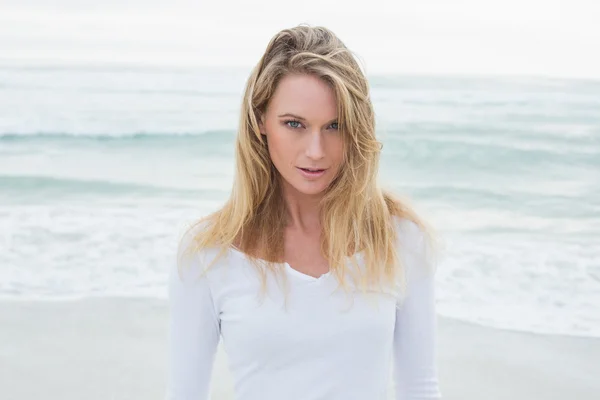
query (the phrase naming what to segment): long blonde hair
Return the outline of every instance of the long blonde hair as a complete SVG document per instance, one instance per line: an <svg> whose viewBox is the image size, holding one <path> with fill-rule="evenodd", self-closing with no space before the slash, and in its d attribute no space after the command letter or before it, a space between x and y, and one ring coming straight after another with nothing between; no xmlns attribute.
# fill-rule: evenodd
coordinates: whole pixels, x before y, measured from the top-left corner
<svg viewBox="0 0 600 400"><path fill-rule="evenodd" d="M322 254L327 259L332 273L343 287L347 288L347 278L351 277L364 290L379 287L397 287L397 281L404 282L403 271L397 252L395 227L393 217L408 218L422 228L432 240L431 228L419 217L407 200L403 200L380 188L377 177L382 144L375 137L375 116L370 98L368 82L353 54L335 34L325 27L302 24L279 32L270 41L264 54L249 76L244 93L235 150L236 167L233 188L229 198L220 209L201 219L189 229L195 229L191 251L197 252L207 248L219 248L219 253L211 265L233 247L241 249L261 274L262 288L266 287L266 273L281 271L284 248L284 230L286 222L286 205L283 199L279 174L270 158L266 141L260 132L258 123L264 114L280 80L288 74L311 74L322 79L334 90L338 106L338 126L344 141L345 155L339 174L325 191L321 204ZM365 270L348 268L348 260L357 265L356 255L360 252L363 256Z"/></svg>

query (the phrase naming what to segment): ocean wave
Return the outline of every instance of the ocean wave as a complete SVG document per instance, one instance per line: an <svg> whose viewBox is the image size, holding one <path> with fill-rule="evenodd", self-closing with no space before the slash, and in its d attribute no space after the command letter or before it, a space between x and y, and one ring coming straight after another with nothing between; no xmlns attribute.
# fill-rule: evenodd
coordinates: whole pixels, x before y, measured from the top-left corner
<svg viewBox="0 0 600 400"><path fill-rule="evenodd" d="M145 140L169 140L202 138L205 139L212 137L233 137L234 132L229 130L208 130L206 131L176 132L133 132L111 133L100 134L96 133L72 132L26 132L18 133L12 132L0 133L0 142L14 142L35 141L39 140L48 141L107 141L130 140L138 141Z"/></svg>
<svg viewBox="0 0 600 400"><path fill-rule="evenodd" d="M101 180L93 180L70 178L43 176L0 176L0 187L4 195L12 196L16 194L29 195L33 193L49 195L96 194L125 195L141 195L145 197L152 195L163 195L168 194L188 196L214 194L214 190L203 190L167 187L163 187L154 185L124 182L117 182Z"/></svg>

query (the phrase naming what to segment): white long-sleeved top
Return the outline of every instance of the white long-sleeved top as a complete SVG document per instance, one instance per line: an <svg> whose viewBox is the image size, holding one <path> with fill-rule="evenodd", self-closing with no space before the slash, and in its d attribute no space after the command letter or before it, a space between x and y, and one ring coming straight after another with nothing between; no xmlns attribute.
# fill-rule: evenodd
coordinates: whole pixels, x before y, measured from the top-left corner
<svg viewBox="0 0 600 400"><path fill-rule="evenodd" d="M352 291L352 302L342 288L335 291L337 282L332 274L327 273L317 278L299 272L286 263L282 264L288 277L289 289L286 306L284 302L284 293L274 280L268 280L267 296L260 300L260 277L242 253L233 249L210 268L207 274L199 277L206 260L212 260L209 249L195 258L180 277L175 266L170 272L169 289L170 314L168 328L168 376L166 400L205 400L209 398L213 364L218 343L222 338L234 384L235 398L239 400L382 400L386 398L389 376L392 371L397 400L428 400L441 398L437 377L435 341L436 323L434 285L434 269L430 268L423 233L413 221L396 218L400 256L407 270L407 294L400 302L400 297L377 295L375 304L358 290Z"/></svg>

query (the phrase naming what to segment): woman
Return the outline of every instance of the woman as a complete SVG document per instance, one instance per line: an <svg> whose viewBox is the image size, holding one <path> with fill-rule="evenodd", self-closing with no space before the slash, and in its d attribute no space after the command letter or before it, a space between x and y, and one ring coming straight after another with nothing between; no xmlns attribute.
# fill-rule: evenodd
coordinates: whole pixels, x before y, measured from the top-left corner
<svg viewBox="0 0 600 400"><path fill-rule="evenodd" d="M198 222L185 234L180 246L178 268L171 271L170 288L169 358L170 365L167 398L177 400L208 399L214 354L222 336L238 400L385 399L392 364L397 400L440 399L435 362L434 265L429 230L406 203L381 190L376 180L381 144L376 140L374 117L367 81L349 49L327 28L302 25L276 33L247 82L236 144L236 177L230 198L222 208Z"/></svg>

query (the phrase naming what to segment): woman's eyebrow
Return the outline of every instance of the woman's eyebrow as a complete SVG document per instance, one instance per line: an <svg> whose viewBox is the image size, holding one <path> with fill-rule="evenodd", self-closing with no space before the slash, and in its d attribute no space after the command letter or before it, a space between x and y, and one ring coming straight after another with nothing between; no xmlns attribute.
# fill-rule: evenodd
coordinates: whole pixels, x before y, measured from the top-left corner
<svg viewBox="0 0 600 400"><path fill-rule="evenodd" d="M304 118L290 113L286 113L278 116L279 117L290 117L295 118L301 120L305 120Z"/></svg>
<svg viewBox="0 0 600 400"><path fill-rule="evenodd" d="M277 116L280 117L291 117L300 120L305 121L305 118L299 116L291 113L287 113ZM333 122L337 121L338 118L336 117L334 118L328 122L328 124Z"/></svg>

